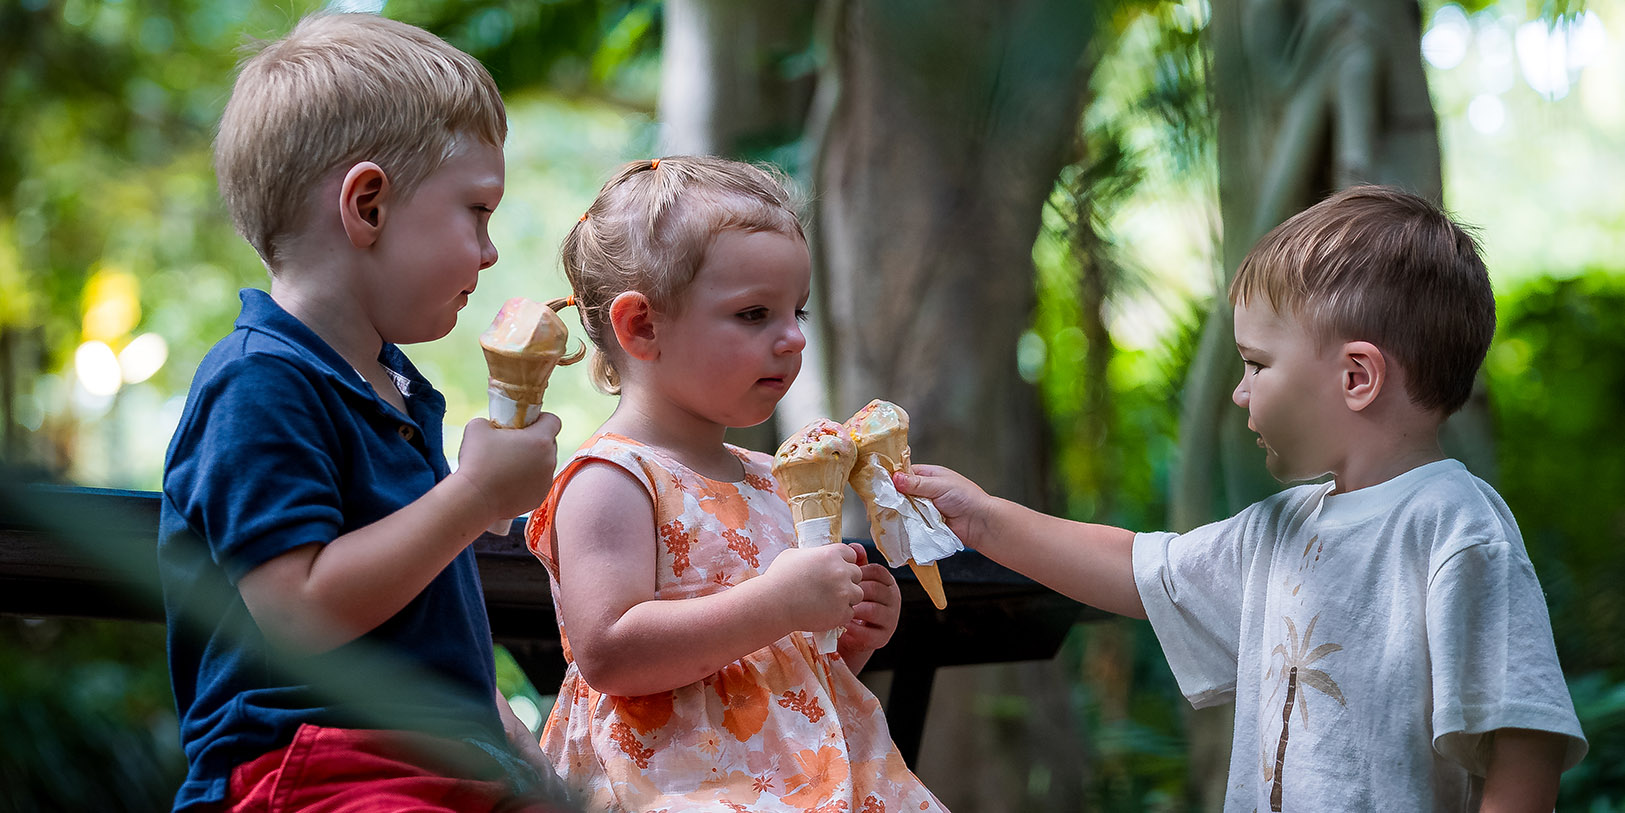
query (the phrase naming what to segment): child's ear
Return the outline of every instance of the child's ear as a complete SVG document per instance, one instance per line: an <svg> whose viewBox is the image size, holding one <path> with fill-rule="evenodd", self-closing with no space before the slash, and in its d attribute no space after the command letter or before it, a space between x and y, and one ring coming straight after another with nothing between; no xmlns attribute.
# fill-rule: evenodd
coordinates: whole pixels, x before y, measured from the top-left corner
<svg viewBox="0 0 1625 813"><path fill-rule="evenodd" d="M610 322L618 342L624 351L632 358L644 361L652 361L659 357L655 337L655 312L648 298L640 292L626 291L616 296L609 305Z"/></svg>
<svg viewBox="0 0 1625 813"><path fill-rule="evenodd" d="M385 205L391 190L389 178L378 165L368 160L356 164L349 169L341 183L339 204L342 224L349 241L358 248L369 248L375 243L383 226Z"/></svg>
<svg viewBox="0 0 1625 813"><path fill-rule="evenodd" d="M1342 348L1342 389L1346 404L1353 411L1362 411L1373 403L1386 384L1386 360L1381 350L1372 343L1364 341L1346 342Z"/></svg>

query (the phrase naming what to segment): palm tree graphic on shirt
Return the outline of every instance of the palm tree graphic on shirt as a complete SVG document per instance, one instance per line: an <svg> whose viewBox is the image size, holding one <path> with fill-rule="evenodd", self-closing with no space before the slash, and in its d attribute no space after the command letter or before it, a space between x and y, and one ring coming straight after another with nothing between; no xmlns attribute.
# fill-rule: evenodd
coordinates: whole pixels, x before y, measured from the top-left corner
<svg viewBox="0 0 1625 813"><path fill-rule="evenodd" d="M1325 671L1309 667L1328 655L1343 649L1340 643L1323 643L1310 650L1309 646L1318 618L1318 613L1309 623L1300 642L1296 625L1290 616L1283 616L1287 633L1287 641L1274 647L1270 655L1270 667L1265 676L1267 682L1275 673L1275 656L1280 655L1282 659L1275 690L1269 698L1273 701L1284 685L1286 690L1282 711L1282 725L1273 764L1264 756L1265 779L1272 782L1271 811L1282 811L1283 768L1289 739L1292 709L1296 703L1303 728L1309 725L1305 687L1312 688L1346 706L1345 700L1337 683Z"/></svg>

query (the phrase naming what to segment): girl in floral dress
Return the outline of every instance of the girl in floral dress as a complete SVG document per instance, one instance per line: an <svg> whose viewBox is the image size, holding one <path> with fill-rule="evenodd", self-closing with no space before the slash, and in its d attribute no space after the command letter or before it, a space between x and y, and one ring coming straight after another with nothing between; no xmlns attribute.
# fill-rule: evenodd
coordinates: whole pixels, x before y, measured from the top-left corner
<svg viewBox="0 0 1625 813"><path fill-rule="evenodd" d="M907 767L891 740L879 703L854 675L896 628L899 590L885 566L866 563L859 545L797 549L790 510L771 473L771 457L723 443L725 429L764 422L799 372L810 271L805 239L788 194L775 176L750 165L715 158L677 157L630 163L608 182L564 243L562 259L594 353L594 383L620 398L616 411L555 478L553 489L526 529L530 548L548 568L568 669L540 743L559 773L592 811L806 811L860 813L943 810ZM820 655L811 633L844 626L836 654Z"/></svg>

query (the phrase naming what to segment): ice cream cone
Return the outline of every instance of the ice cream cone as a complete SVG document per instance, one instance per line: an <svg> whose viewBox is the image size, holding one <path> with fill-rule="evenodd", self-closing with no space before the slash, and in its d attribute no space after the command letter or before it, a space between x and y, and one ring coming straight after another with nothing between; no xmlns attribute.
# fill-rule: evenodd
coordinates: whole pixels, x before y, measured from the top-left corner
<svg viewBox="0 0 1625 813"><path fill-rule="evenodd" d="M488 368L488 406L491 421L499 427L514 429L526 427L535 422L540 415L543 397L551 372L560 363L571 364L576 358L565 358L568 331L563 322L549 305L517 297L506 301L489 327L479 337ZM494 521L487 529L493 534L504 535L512 532L512 517Z"/></svg>
<svg viewBox="0 0 1625 813"><path fill-rule="evenodd" d="M939 569L936 562L920 564L909 558L907 563L921 586L929 596L934 606L940 610L945 609L947 604L945 592Z"/></svg>
<svg viewBox="0 0 1625 813"><path fill-rule="evenodd" d="M891 402L875 399L856 413L844 424L854 442L860 461L873 453L889 474L908 471L910 454L908 439L909 420L906 411ZM935 562L921 564L910 558L905 561L937 608L946 609L946 598L939 570ZM882 532L877 517L880 508L867 479L853 477L852 486L864 501L870 521L872 536L878 538Z"/></svg>
<svg viewBox="0 0 1625 813"><path fill-rule="evenodd" d="M799 525L806 520L829 518L829 542L840 542L840 517L847 477L857 457L854 445L842 425L820 417L784 441L775 455L773 470L776 478L785 489L795 522Z"/></svg>
<svg viewBox="0 0 1625 813"><path fill-rule="evenodd" d="M539 414L544 392L553 369L565 355L567 330L561 319L547 305L522 298L511 298L504 304L490 326L479 338L488 368L493 423L509 428L520 428L533 422Z"/></svg>
<svg viewBox="0 0 1625 813"><path fill-rule="evenodd" d="M821 417L807 425L784 442L776 452L773 467L774 476L785 490L796 527L796 543L799 548L841 543L841 509L848 475L856 460L855 447L842 425ZM836 652L839 629L817 632L814 637L820 652L827 654Z"/></svg>

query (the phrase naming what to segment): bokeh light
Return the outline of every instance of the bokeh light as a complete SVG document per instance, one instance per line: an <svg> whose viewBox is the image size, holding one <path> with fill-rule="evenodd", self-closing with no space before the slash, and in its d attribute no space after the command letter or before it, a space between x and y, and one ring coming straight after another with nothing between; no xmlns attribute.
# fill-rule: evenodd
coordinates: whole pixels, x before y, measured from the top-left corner
<svg viewBox="0 0 1625 813"><path fill-rule="evenodd" d="M1423 55L1432 66L1444 70L1452 69L1461 63L1467 54L1472 39L1472 28L1464 11L1454 4L1441 7L1434 15L1430 26L1421 41Z"/></svg>
<svg viewBox="0 0 1625 813"><path fill-rule="evenodd" d="M77 349L74 358L75 372L79 383L88 394L100 398L115 395L123 384L123 376L117 355L107 343L97 340L83 342Z"/></svg>
<svg viewBox="0 0 1625 813"><path fill-rule="evenodd" d="M116 355L124 384L136 384L148 380L161 369L168 357L168 344L161 335L154 333L145 333L135 338Z"/></svg>

